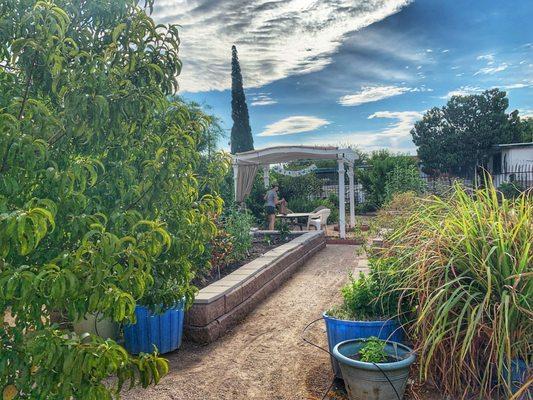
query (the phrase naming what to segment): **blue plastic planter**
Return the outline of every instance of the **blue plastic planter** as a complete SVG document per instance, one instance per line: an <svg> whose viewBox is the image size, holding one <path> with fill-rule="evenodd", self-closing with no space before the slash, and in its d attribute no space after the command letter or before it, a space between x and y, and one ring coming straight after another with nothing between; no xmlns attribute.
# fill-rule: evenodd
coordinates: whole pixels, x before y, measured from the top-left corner
<svg viewBox="0 0 533 400"><path fill-rule="evenodd" d="M175 350L179 348L182 343L184 315L183 304L179 303L175 308L169 309L163 313L158 315L153 315L145 306L136 306L136 323L124 326L124 331L125 347L131 354L150 353L154 351L154 344L161 354L167 353Z"/></svg>
<svg viewBox="0 0 533 400"><path fill-rule="evenodd" d="M404 332L399 322L393 319L382 321L352 321L337 319L329 316L325 313L322 314L326 325L329 351L332 355L335 346L341 342L352 339L365 339L373 336L378 338L395 342L402 342L404 339ZM332 367L336 377L342 378L340 367L337 360L334 357L330 356Z"/></svg>

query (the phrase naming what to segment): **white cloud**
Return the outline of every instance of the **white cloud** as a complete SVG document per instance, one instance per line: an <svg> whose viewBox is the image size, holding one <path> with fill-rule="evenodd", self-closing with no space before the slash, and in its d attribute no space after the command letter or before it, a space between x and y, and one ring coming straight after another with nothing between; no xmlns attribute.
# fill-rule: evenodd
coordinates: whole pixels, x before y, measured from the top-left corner
<svg viewBox="0 0 533 400"><path fill-rule="evenodd" d="M443 52L441 53L447 53L451 50L447 49L445 49L441 51Z"/></svg>
<svg viewBox="0 0 533 400"><path fill-rule="evenodd" d="M265 130L258 135L262 137L271 136L290 135L298 133L313 131L330 123L329 121L313 116L291 116L266 126Z"/></svg>
<svg viewBox="0 0 533 400"><path fill-rule="evenodd" d="M252 106L263 106L275 104L278 102L270 97L270 93L259 93L257 94L252 96L251 105Z"/></svg>
<svg viewBox="0 0 533 400"><path fill-rule="evenodd" d="M245 87L257 87L296 74L320 70L330 63L332 54L338 49L347 33L360 30L397 12L412 0L289 0L278 1L268 0L157 0L155 4L154 17L157 23L176 23L180 25L181 48L180 55L183 61L183 70L179 78L180 90L193 92L213 90L224 90L230 87L230 69L231 45L237 45Z"/></svg>
<svg viewBox="0 0 533 400"><path fill-rule="evenodd" d="M391 86L365 86L359 91L353 94L345 95L339 98L338 103L344 106L355 106L366 103L373 102L410 92L433 91L424 86L415 88L400 86Z"/></svg>
<svg viewBox="0 0 533 400"><path fill-rule="evenodd" d="M503 63L498 66L494 67L488 67L482 68L476 72L475 71L474 76L481 74L486 75L492 75L499 72L506 70L508 68L508 64L507 63Z"/></svg>
<svg viewBox="0 0 533 400"><path fill-rule="evenodd" d="M449 92L444 96L441 97L445 99L450 98L453 96L464 96L468 95L479 94L484 91L493 88L498 88L503 90L507 90L520 89L529 87L533 86L533 81L525 81L527 82L512 83L514 84L498 85L484 88L476 86L462 86L457 89L453 90Z"/></svg>
<svg viewBox="0 0 533 400"><path fill-rule="evenodd" d="M533 119L533 109L519 109L519 116L524 119Z"/></svg>
<svg viewBox="0 0 533 400"><path fill-rule="evenodd" d="M488 62L486 63L490 65L493 64L495 58L493 53L489 53L489 54L480 55L475 59L479 60L483 60Z"/></svg>
<svg viewBox="0 0 533 400"><path fill-rule="evenodd" d="M390 86L367 86L362 88L360 91L353 94L343 96L339 98L338 103L344 106L355 106L366 103L378 101L387 98L403 94L404 93L410 91L410 88L406 87Z"/></svg>
<svg viewBox="0 0 533 400"><path fill-rule="evenodd" d="M305 145L335 145L344 147L353 145L364 150L369 151L386 148L392 151L415 154L415 147L411 138L410 131L416 121L422 118L423 113L416 111L405 111L401 112L385 111L380 111L370 115L368 119L393 119L394 121L389 124L385 128L373 131L369 130L365 131L337 132L328 133L327 135L321 134L310 134L305 136ZM285 141L274 142L269 140L269 146L282 145L287 145Z"/></svg>
<svg viewBox="0 0 533 400"><path fill-rule="evenodd" d="M463 96L481 93L484 89L480 87L470 86L466 85L468 86L462 86L459 88L449 92L444 96L441 98L450 98L453 96Z"/></svg>
<svg viewBox="0 0 533 400"><path fill-rule="evenodd" d="M376 137L387 137L400 138L410 136L410 131L416 121L422 118L423 113L418 111L403 111L399 112L385 111L379 111L370 115L367 119L384 118L396 120L394 122L390 123L388 127L379 133Z"/></svg>

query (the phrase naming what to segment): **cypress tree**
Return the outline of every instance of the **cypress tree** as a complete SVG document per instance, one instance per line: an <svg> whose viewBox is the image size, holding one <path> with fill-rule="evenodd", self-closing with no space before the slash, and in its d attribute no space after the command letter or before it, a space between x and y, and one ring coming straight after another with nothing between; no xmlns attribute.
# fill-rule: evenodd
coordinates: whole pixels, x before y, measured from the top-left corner
<svg viewBox="0 0 533 400"><path fill-rule="evenodd" d="M237 50L233 44L232 49L232 107L232 112L233 126L231 132L231 153L233 154L246 151L253 150L253 139L251 129L249 122L249 115L243 87L241 70L238 59Z"/></svg>

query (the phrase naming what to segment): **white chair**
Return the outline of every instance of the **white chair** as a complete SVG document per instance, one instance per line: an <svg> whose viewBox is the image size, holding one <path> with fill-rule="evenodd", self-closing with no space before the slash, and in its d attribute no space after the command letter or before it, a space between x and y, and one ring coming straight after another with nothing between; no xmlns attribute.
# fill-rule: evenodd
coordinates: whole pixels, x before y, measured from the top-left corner
<svg viewBox="0 0 533 400"><path fill-rule="evenodd" d="M322 227L324 227L324 230L327 231L327 220L331 213L330 209L325 208L320 210L315 213L311 213L308 218L307 226L307 230L309 230L310 226L314 226L316 230L322 230Z"/></svg>

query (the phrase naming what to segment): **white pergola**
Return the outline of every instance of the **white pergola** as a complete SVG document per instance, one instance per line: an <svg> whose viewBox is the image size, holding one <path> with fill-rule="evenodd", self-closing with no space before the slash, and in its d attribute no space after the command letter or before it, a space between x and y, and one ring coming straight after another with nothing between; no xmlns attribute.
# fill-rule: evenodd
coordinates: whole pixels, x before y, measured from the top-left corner
<svg viewBox="0 0 533 400"><path fill-rule="evenodd" d="M233 160L235 195L236 202L241 203L250 194L255 177L259 168L263 168L263 178L266 189L269 185L269 175L270 165L300 160L317 160L332 159L337 160L338 165L339 183L339 231L341 239L346 237L345 226L346 221L345 210L345 165L348 165L349 189L350 217L350 224L353 228L355 224L354 170L354 161L359 158L354 151L348 148L343 149L335 147L301 146L279 146L239 153L233 155Z"/></svg>

